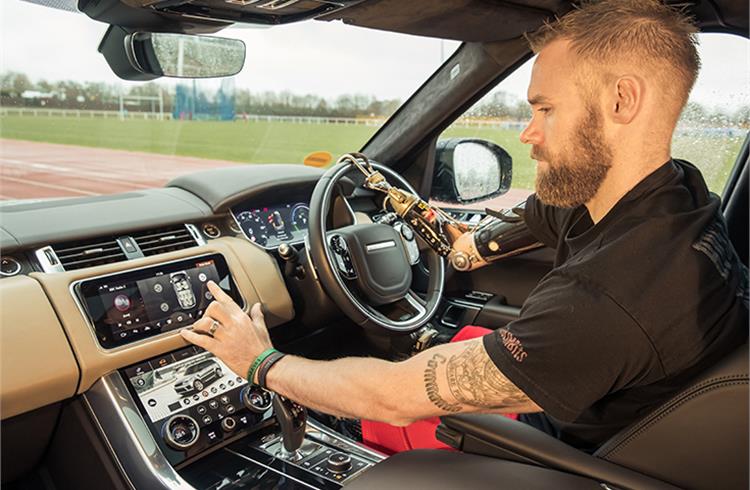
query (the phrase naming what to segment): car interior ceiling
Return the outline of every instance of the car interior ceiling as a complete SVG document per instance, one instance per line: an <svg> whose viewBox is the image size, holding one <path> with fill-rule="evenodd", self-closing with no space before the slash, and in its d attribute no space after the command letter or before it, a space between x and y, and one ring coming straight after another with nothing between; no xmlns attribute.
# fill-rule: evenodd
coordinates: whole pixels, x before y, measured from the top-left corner
<svg viewBox="0 0 750 490"><path fill-rule="evenodd" d="M318 439L370 465L347 488L611 488L680 488L695 483L700 489L725 472L733 477L726 488L739 488L748 481L737 477L747 465L747 345L739 348L645 420L615 437L599 454L588 455L504 419L475 416L445 418L438 431L439 439L464 453L444 451L412 451L384 459L382 454L365 450L326 430L357 431L355 427L317 413L327 423L315 427ZM126 27L197 33L219 32L229 20L277 25L310 17L322 21L340 21L360 27L463 41L461 47L430 77L366 143L361 152L395 170L424 195L429 195L435 162L435 141L449 124L532 56L522 34L575 7L565 0L417 0L406 2L395 0L307 1L283 11L241 13L242 2L216 2L209 0L80 0L79 9L94 19ZM72 356L78 375L73 392L54 403L2 420L2 483L6 489L139 488L137 481L155 481L154 488L200 488L198 482L220 482L215 488L242 488L249 471L242 468L252 459L257 475L281 473L275 488L341 488L335 481L318 478L309 483L295 465L265 461L258 448L272 439L275 424L271 418L260 419L257 428L186 458L156 459L132 441L142 442L153 454L174 450L154 442L148 425L117 414L103 414L113 399L134 398L136 390L123 382L125 370L138 364L132 358L82 394L83 371L92 367ZM313 291L305 283L290 281L289 294L302 316L273 328L271 337L287 352L318 359L333 359L348 355L385 355L399 350L414 338L380 337L359 328L343 316L321 289ZM541 249L471 274L446 273L446 292L458 295L466 291L504 290L508 293L489 301L474 322L500 325L517 318L525 298L551 266L552 251ZM747 135L726 188L723 209L731 239L743 263L748 265L748 167L750 139ZM748 3L725 0L696 0L688 3L702 30L748 36ZM236 194L203 189L202 200L207 215L230 210ZM720 417L714 433L685 434L685 425ZM286 189L305 188L321 174L312 172L296 180L288 177ZM152 349L150 362L175 348L175 342ZM275 273L284 262L276 257L259 259ZM140 419L141 402L128 405L128 415ZM156 476L142 462L170 467ZM701 448L694 451L680 447L692 437ZM196 183L177 182L169 189L178 192ZM240 256L247 248L225 248L227 255ZM109 427L127 427L131 430L108 435ZM243 438L261 441L239 450ZM255 196L276 191L270 183ZM451 74L457 64L462 68L458 80ZM224 176L220 189L229 189Z"/></svg>

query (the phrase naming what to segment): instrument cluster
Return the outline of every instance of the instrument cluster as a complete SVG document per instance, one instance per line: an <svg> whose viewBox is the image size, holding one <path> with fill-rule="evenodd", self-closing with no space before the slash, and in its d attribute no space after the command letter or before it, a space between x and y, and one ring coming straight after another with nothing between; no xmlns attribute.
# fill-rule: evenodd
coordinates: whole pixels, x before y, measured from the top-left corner
<svg viewBox="0 0 750 490"><path fill-rule="evenodd" d="M233 214L242 231L248 239L262 247L269 249L277 248L282 242L293 243L302 242L307 234L309 206L306 202L298 202L248 209L232 209Z"/></svg>

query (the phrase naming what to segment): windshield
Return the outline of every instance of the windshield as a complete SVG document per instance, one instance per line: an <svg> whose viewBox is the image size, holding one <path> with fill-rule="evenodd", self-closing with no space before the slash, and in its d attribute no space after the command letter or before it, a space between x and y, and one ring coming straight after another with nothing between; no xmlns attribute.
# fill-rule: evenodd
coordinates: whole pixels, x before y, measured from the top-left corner
<svg viewBox="0 0 750 490"><path fill-rule="evenodd" d="M457 47L458 43L352 27L336 22L311 21L269 28L241 26L228 28L215 35L240 39L248 45L245 67L236 77L206 80L159 79L152 82L127 82L117 78L96 49L107 27L79 13L71 13L14 0L2 1L2 68L0 86L1 199L91 196L159 187L178 175L209 168L242 164L283 163L301 164L313 152L329 152L335 159L343 153L358 150ZM39 28L29 29L26 20L32 17Z"/></svg>

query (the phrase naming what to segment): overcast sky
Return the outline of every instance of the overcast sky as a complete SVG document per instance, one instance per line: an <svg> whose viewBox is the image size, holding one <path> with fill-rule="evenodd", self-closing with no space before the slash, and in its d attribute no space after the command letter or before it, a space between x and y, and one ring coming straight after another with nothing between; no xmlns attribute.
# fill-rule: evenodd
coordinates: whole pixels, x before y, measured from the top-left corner
<svg viewBox="0 0 750 490"><path fill-rule="evenodd" d="M343 93L362 93L384 98L406 99L441 64L441 56L448 57L458 46L457 42L423 38L347 26L340 23L311 21L272 28L233 28L222 31L219 35L243 39L248 47L245 68L236 78L236 87L247 87L254 91L280 90L334 97ZM33 79L95 81L127 84L116 77L96 49L107 26L82 14L70 13L15 0L0 0L1 32L0 69L24 72ZM729 108L750 103L750 56L747 39L722 35L703 35L700 51L704 66L692 98L708 105L719 105ZM499 88L524 99L530 74L529 65L510 76Z"/></svg>

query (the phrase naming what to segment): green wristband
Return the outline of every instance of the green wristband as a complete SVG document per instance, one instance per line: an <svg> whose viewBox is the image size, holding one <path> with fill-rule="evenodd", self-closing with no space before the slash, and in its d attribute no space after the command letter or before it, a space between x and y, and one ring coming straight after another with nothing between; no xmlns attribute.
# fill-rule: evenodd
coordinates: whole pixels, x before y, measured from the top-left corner
<svg viewBox="0 0 750 490"><path fill-rule="evenodd" d="M248 370L247 376L247 380L250 384L254 384L253 380L256 372L261 363L269 356L275 352L279 352L273 348L268 348L259 355L254 361L251 365Z"/></svg>

